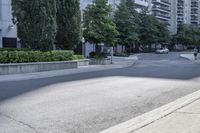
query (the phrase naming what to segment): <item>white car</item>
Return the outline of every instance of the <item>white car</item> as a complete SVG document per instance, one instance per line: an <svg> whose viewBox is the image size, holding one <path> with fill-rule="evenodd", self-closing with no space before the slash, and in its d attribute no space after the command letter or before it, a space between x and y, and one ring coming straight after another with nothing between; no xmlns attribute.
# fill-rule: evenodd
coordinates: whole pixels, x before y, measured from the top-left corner
<svg viewBox="0 0 200 133"><path fill-rule="evenodd" d="M163 48L156 50L156 53L159 54L168 54L169 53L169 49L165 48Z"/></svg>

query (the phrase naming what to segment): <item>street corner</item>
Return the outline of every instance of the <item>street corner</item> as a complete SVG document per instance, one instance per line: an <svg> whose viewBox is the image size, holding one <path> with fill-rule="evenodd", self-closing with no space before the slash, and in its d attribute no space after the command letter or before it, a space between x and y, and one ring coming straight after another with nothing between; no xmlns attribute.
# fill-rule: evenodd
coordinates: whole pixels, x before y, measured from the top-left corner
<svg viewBox="0 0 200 133"><path fill-rule="evenodd" d="M181 133L187 130L187 126L185 126L188 122L186 118L190 119L190 124L192 127L191 123L193 123L193 125L198 126L200 123L200 119L199 121L200 115L200 107L199 109L200 103L200 91L198 91L193 93L161 107L149 112L137 117L125 122L105 130L99 133L160 133L162 130L162 133L169 133L168 131L170 131L170 133ZM197 115L189 116L185 116L188 114L195 114ZM195 126L195 131L197 130L200 131L200 127L196 128ZM182 130L182 132L177 132L175 131L178 131L173 129L177 129L178 127L179 131ZM189 133L194 133L192 132L186 132ZM179 115L176 114L179 113Z"/></svg>

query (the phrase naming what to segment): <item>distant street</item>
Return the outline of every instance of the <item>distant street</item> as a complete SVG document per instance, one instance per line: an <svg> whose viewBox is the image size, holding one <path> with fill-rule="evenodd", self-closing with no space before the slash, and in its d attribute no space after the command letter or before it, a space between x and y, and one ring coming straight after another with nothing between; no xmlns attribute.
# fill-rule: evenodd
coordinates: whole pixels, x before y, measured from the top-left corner
<svg viewBox="0 0 200 133"><path fill-rule="evenodd" d="M130 66L130 67L77 74L48 78L19 81L5 82L0 83L0 133L96 133L115 125L133 118L137 116L161 106L200 89L200 64L178 57L182 53L177 52L173 52L169 54L144 54L140 55L138 60L135 65Z"/></svg>

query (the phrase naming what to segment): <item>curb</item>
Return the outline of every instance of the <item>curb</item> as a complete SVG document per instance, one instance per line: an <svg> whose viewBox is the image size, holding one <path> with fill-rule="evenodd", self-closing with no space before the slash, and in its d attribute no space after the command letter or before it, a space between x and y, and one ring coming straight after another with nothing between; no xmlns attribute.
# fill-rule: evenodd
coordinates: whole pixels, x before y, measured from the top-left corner
<svg viewBox="0 0 200 133"><path fill-rule="evenodd" d="M92 65L87 66L83 66L82 68L79 67L78 69L68 69L52 71L44 72L28 73L21 74L5 75L0 75L0 83L3 82L18 81L27 80L36 79L49 78L58 76L62 76L76 74L91 72L101 71L106 70L122 68L128 67L134 65L137 61L138 60L136 56L136 60L132 60L132 62L128 64L122 64L118 63L118 64L109 65L94 67L94 70L92 66ZM71 72L69 71L71 70ZM84 69L85 68L87 69Z"/></svg>
<svg viewBox="0 0 200 133"><path fill-rule="evenodd" d="M191 94L177 100L173 102L156 109L150 112L146 113L142 115L132 119L128 121L115 126L100 132L98 133L132 133L152 123L165 117L182 108L200 99L200 91L198 91Z"/></svg>
<svg viewBox="0 0 200 133"><path fill-rule="evenodd" d="M194 60L188 57L186 56L188 55L182 55L184 54L180 55L180 57L186 59L190 61Z"/></svg>

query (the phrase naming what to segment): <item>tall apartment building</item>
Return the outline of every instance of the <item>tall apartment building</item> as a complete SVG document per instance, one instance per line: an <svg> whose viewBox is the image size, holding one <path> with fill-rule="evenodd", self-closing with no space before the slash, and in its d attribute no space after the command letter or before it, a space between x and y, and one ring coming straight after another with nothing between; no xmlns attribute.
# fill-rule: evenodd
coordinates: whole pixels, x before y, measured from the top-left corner
<svg viewBox="0 0 200 133"><path fill-rule="evenodd" d="M150 2L152 14L161 21L166 22L169 24L169 30L170 30L172 34L176 34L177 30L177 27L181 24L192 24L198 26L200 25L200 0L151 0Z"/></svg>
<svg viewBox="0 0 200 133"><path fill-rule="evenodd" d="M17 30L15 25L13 24L12 19L12 13L11 4L11 0L0 0L0 48L5 47L17 47Z"/></svg>
<svg viewBox="0 0 200 133"><path fill-rule="evenodd" d="M175 0L149 0L150 4L148 5L152 6L150 8L152 14L159 20L163 22L166 22L168 25L169 29L171 33L171 34L175 34L177 31L177 27L176 18L177 20L176 9L177 11L176 5L177 1Z"/></svg>
<svg viewBox="0 0 200 133"><path fill-rule="evenodd" d="M152 6L151 10L152 8L152 13L155 17L164 22L169 22L171 18L171 12L170 14L171 10L171 5L170 0L152 0Z"/></svg>
<svg viewBox="0 0 200 133"><path fill-rule="evenodd" d="M198 0L191 0L191 24L196 25L198 25L199 27L200 23L200 1Z"/></svg>
<svg viewBox="0 0 200 133"><path fill-rule="evenodd" d="M178 0L177 3L177 25L184 24L191 24L191 0Z"/></svg>

